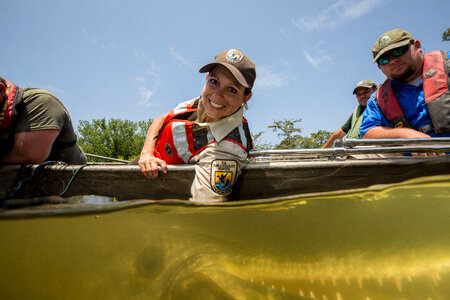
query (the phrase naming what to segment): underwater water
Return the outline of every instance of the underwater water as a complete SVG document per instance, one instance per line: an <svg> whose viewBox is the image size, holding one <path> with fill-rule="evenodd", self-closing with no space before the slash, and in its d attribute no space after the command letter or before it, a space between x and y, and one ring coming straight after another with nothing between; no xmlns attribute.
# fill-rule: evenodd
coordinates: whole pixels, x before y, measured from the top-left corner
<svg viewBox="0 0 450 300"><path fill-rule="evenodd" d="M450 176L434 176L421 178L389 186L380 186L352 191L276 200L199 205L183 202L130 201L125 203L93 201L88 205L54 206L40 208L0 211L0 295L5 299L271 299L450 299Z"/></svg>

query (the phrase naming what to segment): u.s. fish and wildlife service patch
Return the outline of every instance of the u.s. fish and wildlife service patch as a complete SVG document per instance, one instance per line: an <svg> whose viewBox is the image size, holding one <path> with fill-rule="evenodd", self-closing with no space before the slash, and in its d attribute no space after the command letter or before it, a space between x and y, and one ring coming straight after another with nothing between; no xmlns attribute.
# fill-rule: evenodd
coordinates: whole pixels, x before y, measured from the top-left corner
<svg viewBox="0 0 450 300"><path fill-rule="evenodd" d="M219 194L227 194L230 192L235 181L237 170L237 162L233 160L214 160L211 165L211 187L213 191Z"/></svg>

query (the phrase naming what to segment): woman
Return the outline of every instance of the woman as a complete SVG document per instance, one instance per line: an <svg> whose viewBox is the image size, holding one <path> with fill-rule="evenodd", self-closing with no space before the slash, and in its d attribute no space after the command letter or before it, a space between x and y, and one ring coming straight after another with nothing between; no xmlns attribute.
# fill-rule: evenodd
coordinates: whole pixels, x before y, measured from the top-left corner
<svg viewBox="0 0 450 300"><path fill-rule="evenodd" d="M208 72L205 85L200 97L179 104L174 110L155 119L148 130L147 135L138 163L143 174L149 178L158 178L158 165L166 173L168 164L179 164L188 163L195 164L195 178L191 188L191 201L226 201L237 178L241 172L241 168L247 163L248 152L253 148L252 140L247 122L243 116L243 108L252 95L251 91L256 75L254 63L238 49L224 50L216 56L214 61L202 67L199 72L204 73Z"/></svg>

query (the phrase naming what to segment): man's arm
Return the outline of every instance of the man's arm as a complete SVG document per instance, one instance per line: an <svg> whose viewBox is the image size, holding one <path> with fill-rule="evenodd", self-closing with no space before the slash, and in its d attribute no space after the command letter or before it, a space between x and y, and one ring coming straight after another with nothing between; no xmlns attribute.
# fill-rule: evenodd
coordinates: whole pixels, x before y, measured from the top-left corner
<svg viewBox="0 0 450 300"><path fill-rule="evenodd" d="M368 138L371 139L385 139L406 138L430 138L430 136L426 134L410 128L390 128L381 126L377 126L368 130L362 137L364 139Z"/></svg>
<svg viewBox="0 0 450 300"><path fill-rule="evenodd" d="M370 129L364 134L363 139L384 139L407 138L432 138L426 134L410 128L392 128L377 126ZM411 153L412 156L440 156L445 155L445 153Z"/></svg>
<svg viewBox="0 0 450 300"><path fill-rule="evenodd" d="M332 147L335 140L343 138L346 134L340 127L339 129L334 132L329 139L322 147L323 148L328 148Z"/></svg>
<svg viewBox="0 0 450 300"><path fill-rule="evenodd" d="M52 146L60 131L52 128L47 130L40 130L25 132L20 132L15 134L15 139L13 148L7 155L0 159L1 163L19 164L26 163L42 163L50 154Z"/></svg>

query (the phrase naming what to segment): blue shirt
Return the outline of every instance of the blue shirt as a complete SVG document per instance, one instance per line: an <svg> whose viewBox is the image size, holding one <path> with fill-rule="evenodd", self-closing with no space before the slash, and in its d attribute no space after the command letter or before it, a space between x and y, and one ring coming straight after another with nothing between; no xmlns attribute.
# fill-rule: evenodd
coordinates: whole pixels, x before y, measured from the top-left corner
<svg viewBox="0 0 450 300"><path fill-rule="evenodd" d="M423 81L417 87L394 81L389 79L391 81L393 88L396 92L397 99L406 117L414 129L420 128L420 127L431 124L431 120L424 100L423 87ZM360 129L360 136L362 137L368 130L377 126L390 127L381 110L376 103L375 98L376 93L373 93L368 101L366 109L363 115L363 120ZM450 137L450 132L436 136L433 131L426 134L433 136L446 137ZM450 51L447 52L450 58Z"/></svg>

